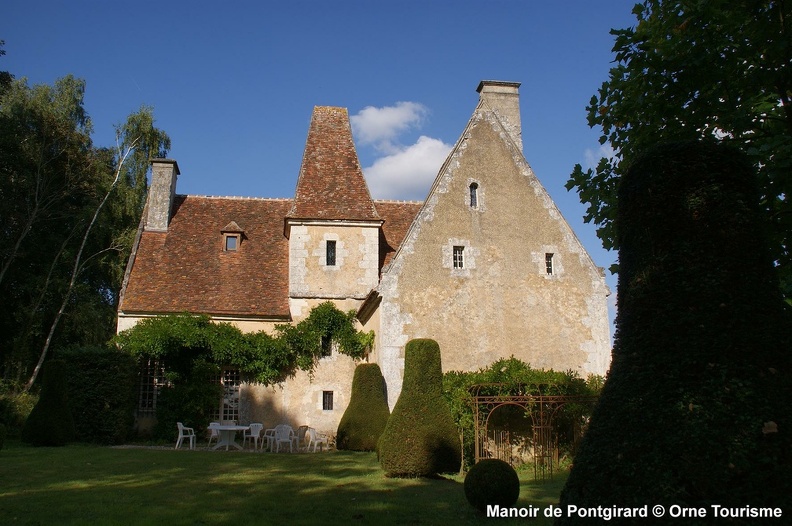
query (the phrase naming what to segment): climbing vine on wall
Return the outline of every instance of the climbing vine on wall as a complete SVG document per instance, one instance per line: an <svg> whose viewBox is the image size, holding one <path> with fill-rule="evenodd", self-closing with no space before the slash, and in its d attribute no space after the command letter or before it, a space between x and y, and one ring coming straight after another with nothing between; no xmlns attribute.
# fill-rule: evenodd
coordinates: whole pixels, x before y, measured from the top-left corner
<svg viewBox="0 0 792 526"><path fill-rule="evenodd" d="M331 302L325 302L314 308L306 319L294 325L276 325L275 335L264 332L244 333L229 323L214 323L205 315L178 314L146 319L116 336L115 341L120 348L140 358L153 358L165 361L171 382L189 374L195 361L200 359L212 363L237 367L246 380L267 385L281 381L298 370L313 371L323 351L321 344L323 338L332 341L339 352L356 359L364 358L374 342L374 333L358 331L355 327L355 311L342 312Z"/></svg>

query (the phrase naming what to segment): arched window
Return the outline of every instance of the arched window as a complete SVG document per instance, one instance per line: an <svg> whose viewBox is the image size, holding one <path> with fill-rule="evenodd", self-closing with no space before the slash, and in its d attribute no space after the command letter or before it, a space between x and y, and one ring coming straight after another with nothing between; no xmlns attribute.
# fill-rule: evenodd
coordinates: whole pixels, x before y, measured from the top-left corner
<svg viewBox="0 0 792 526"><path fill-rule="evenodd" d="M469 185L469 198L470 196L469 204L471 208L478 208L478 189L479 187L477 183L474 182Z"/></svg>

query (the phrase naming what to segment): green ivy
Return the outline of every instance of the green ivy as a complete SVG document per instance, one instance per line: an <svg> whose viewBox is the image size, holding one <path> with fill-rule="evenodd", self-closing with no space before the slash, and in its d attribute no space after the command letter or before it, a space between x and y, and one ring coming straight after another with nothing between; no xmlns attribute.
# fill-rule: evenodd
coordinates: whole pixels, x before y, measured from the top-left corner
<svg viewBox="0 0 792 526"><path fill-rule="evenodd" d="M246 380L267 385L281 381L298 370L313 371L322 353L321 342L323 337L331 339L341 353L356 359L364 358L374 342L373 330L366 333L355 329L355 311L342 312L331 302L324 302L313 309L307 318L294 325L276 325L274 336L264 332L244 333L229 323L215 323L206 315L179 314L146 319L116 336L115 343L122 349L139 358L152 358L164 360L167 365L169 380L176 383L190 375L195 359L201 359L211 363L237 367Z"/></svg>

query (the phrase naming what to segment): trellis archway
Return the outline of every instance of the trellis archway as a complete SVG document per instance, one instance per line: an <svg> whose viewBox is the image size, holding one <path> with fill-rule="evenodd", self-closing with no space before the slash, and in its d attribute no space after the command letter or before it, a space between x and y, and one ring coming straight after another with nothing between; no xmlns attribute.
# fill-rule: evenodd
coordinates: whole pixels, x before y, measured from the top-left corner
<svg viewBox="0 0 792 526"><path fill-rule="evenodd" d="M556 387L548 384L493 384L477 384L470 387L474 414L475 436L475 462L487 457L487 428L490 417L496 409L506 406L516 406L524 410L531 418L533 458L535 479L552 478L555 465L558 461L557 454L557 438L556 419L562 409L573 404L579 404L591 408L597 400L596 396L552 394Z"/></svg>

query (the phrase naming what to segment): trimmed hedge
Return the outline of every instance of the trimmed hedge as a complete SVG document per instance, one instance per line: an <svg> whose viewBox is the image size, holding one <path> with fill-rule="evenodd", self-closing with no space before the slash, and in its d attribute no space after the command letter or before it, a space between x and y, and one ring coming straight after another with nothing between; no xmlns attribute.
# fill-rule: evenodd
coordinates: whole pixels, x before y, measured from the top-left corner
<svg viewBox="0 0 792 526"><path fill-rule="evenodd" d="M51 360L42 366L42 388L40 397L27 419L23 428L21 437L23 442L36 446L63 446L75 440L75 429L71 411L69 406L64 362L57 360Z"/></svg>
<svg viewBox="0 0 792 526"><path fill-rule="evenodd" d="M408 342L405 349L404 381L400 395L381 437L379 445L379 456L381 465L387 477L427 477L442 473L459 471L461 461L461 453L459 432L455 425L448 405L442 393L442 375L440 349L436 341L427 339L416 339Z"/></svg>
<svg viewBox="0 0 792 526"><path fill-rule="evenodd" d="M137 360L129 354L116 349L96 348L79 348L58 352L58 358L65 361L69 400L75 424L76 438L81 441L105 444L119 444L124 442L132 431L137 398L139 368Z"/></svg>
<svg viewBox="0 0 792 526"><path fill-rule="evenodd" d="M375 451L379 439L385 429L390 413L388 406L384 380L379 365L372 363L358 365L355 370L352 385L350 402L342 417L337 430L336 443L337 449L359 451Z"/></svg>
<svg viewBox="0 0 792 526"><path fill-rule="evenodd" d="M679 505L686 507L790 506L792 499L790 452L792 448L792 365L790 357L792 323L783 303L765 238L755 177L749 164L739 152L714 144L689 142L660 146L637 161L622 180L618 197L619 271L617 328L611 370L561 497L560 505L605 506ZM556 524L576 523L574 518L561 519Z"/></svg>
<svg viewBox="0 0 792 526"><path fill-rule="evenodd" d="M470 504L481 512L485 512L488 505L498 505L502 507L512 507L518 501L520 490L520 483L518 475L512 466L500 459L483 459L474 465L467 474L464 481L464 490L466 498Z"/></svg>

